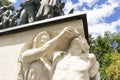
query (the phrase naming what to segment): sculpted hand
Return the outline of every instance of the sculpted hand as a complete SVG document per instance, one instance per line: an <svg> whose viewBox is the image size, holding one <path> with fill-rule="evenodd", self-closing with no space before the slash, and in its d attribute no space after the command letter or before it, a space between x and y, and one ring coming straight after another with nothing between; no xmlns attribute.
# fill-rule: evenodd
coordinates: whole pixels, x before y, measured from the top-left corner
<svg viewBox="0 0 120 80"><path fill-rule="evenodd" d="M69 26L67 27L66 27L62 30L61 35L63 35L65 37L71 38L76 37L80 34L79 33L75 28Z"/></svg>

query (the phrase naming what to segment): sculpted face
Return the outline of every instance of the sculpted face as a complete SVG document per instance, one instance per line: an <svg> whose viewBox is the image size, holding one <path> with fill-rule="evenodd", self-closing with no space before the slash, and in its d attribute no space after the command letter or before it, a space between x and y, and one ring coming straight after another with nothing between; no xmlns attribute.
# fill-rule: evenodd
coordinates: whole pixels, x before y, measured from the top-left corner
<svg viewBox="0 0 120 80"><path fill-rule="evenodd" d="M37 48L40 47L45 43L50 40L50 35L45 31L41 32L34 38L33 44L33 48Z"/></svg>
<svg viewBox="0 0 120 80"><path fill-rule="evenodd" d="M42 36L40 41L43 43L46 43L49 39L50 41L50 38L47 34Z"/></svg>
<svg viewBox="0 0 120 80"><path fill-rule="evenodd" d="M77 52L76 53L78 52L83 53L89 53L89 48L90 48L88 44L86 39L84 37L80 36L78 37L73 39L73 42L72 40L71 45L68 51L69 53L73 52Z"/></svg>

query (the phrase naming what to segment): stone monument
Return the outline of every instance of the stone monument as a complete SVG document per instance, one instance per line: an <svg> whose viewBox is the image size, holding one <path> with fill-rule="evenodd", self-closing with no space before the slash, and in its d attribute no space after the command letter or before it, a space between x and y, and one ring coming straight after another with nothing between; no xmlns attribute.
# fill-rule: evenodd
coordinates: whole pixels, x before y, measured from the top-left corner
<svg viewBox="0 0 120 80"><path fill-rule="evenodd" d="M12 9L13 11L12 6L8 6L0 8L2 14L0 18L1 19L0 26L1 30L0 31L0 53L1 51L0 57L1 59L0 64L0 68L2 69L0 73L0 80L100 80L99 67L99 63L96 59L95 55L93 53L89 53L89 46L87 22L85 13L74 14L64 15L64 11L61 10L64 8L65 3L61 2L61 0L25 0L21 5L19 11L18 9L16 15L11 15ZM71 9L70 13L71 13L75 10ZM19 19L19 22L16 22L17 19ZM5 13L9 13L6 16ZM7 27L6 27L2 25L7 25ZM30 24L25 24L28 23Z"/></svg>

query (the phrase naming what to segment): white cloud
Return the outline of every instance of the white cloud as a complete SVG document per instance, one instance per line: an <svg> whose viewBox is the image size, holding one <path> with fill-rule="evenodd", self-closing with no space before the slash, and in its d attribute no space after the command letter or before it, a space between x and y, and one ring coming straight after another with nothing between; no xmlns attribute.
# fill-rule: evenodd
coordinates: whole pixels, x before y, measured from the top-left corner
<svg viewBox="0 0 120 80"><path fill-rule="evenodd" d="M67 14L73 7L74 9L74 5L71 0L67 0L66 5L65 3L64 12Z"/></svg>
<svg viewBox="0 0 120 80"><path fill-rule="evenodd" d="M85 3L90 7L98 1L99 0L78 0L80 5L84 5L82 4Z"/></svg>
<svg viewBox="0 0 120 80"><path fill-rule="evenodd" d="M110 1L98 7L96 7L92 10L87 10L87 15L89 27L89 32L93 34L94 38L95 37L99 35L102 35L103 36L105 31L111 31L112 33L117 32L118 32L118 29L117 31L116 26L120 26L120 19L117 20L111 23L105 23L104 20L105 17L108 17L114 13L114 9L117 7L119 7L120 2L119 2L116 0L115 2L112 0L108 0Z"/></svg>
<svg viewBox="0 0 120 80"><path fill-rule="evenodd" d="M100 5L96 4L95 6L94 4L99 1L97 0L78 0L78 3L74 3L74 5L71 0L67 0L67 3L65 7L66 11L68 10L66 9L70 10L68 9L73 8L75 9L75 13L80 12L82 11L79 10L80 6L81 8L84 3L85 3L90 7L94 5L94 7L91 11L90 9L88 10L87 8L83 7L82 10L85 10L87 14L88 25L89 27L89 32L93 34L95 38L97 36L99 35L97 34L102 35L103 35L105 31L118 32L118 29L117 31L116 26L120 26L120 19L116 21L109 23L105 23L105 20L103 20L107 17L110 17L113 13L114 15L115 9L115 8L120 7L120 0L107 0L104 4ZM69 2L69 7L68 5Z"/></svg>
<svg viewBox="0 0 120 80"><path fill-rule="evenodd" d="M118 19L118 20L111 23L111 26L114 26L116 28L116 32L120 32L120 30L117 30L117 26L120 26L120 19Z"/></svg>
<svg viewBox="0 0 120 80"><path fill-rule="evenodd" d="M107 0L109 1L104 4L100 5L98 5L96 4L92 10L87 10L84 6L83 9L84 10L87 12L88 23L89 25L93 25L101 21L104 21L102 20L106 17L108 17L114 13L114 9L119 6L119 2L120 3L118 0L115 1L111 0ZM97 2L99 1L97 0L78 0L78 3L74 3L74 5L71 0L67 0L64 10L66 14L67 13L71 10L70 9L74 8L75 9L75 13L78 12L82 12L78 9L81 7L82 7L83 3L87 3L88 6L91 6Z"/></svg>
<svg viewBox="0 0 120 80"><path fill-rule="evenodd" d="M108 31L115 32L115 28L106 23L98 23L100 24L96 24L92 26L87 27L90 29L88 29L90 34L92 34L93 37L97 37L98 35L102 35L103 36L105 31Z"/></svg>
<svg viewBox="0 0 120 80"><path fill-rule="evenodd" d="M110 31L111 33L115 33L119 31L117 30L116 26L120 26L120 19L117 20L109 24L108 23L104 23L104 22L96 24L92 26L87 27L89 28L89 33L93 34L93 37L97 37L98 35L102 35L103 36L105 31Z"/></svg>
<svg viewBox="0 0 120 80"><path fill-rule="evenodd" d="M18 1L16 0L9 0L10 2L15 3Z"/></svg>
<svg viewBox="0 0 120 80"><path fill-rule="evenodd" d="M105 17L108 17L114 13L114 9L119 6L118 3L111 2L113 3L111 4L112 3L108 4L107 3L102 5L100 6L102 7L97 8L99 7L97 7L92 10L87 10L87 14L88 20L89 25L93 25L99 23L97 22L103 21Z"/></svg>

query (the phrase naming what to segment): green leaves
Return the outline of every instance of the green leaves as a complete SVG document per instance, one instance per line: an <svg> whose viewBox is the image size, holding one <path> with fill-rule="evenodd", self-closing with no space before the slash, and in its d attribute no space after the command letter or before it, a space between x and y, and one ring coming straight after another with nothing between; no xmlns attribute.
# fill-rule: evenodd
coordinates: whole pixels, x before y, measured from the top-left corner
<svg viewBox="0 0 120 80"><path fill-rule="evenodd" d="M120 54L120 33L116 34L117 33L110 33L108 30L106 33L105 31L104 37L100 36L99 35L96 39L91 37L93 36L91 35L89 35L89 39L90 45L91 49L90 47L90 52L94 53L96 56L96 57L100 64L100 68L101 80L111 80L111 78L113 78L112 80L119 80L120 78L120 68L119 71L117 66L120 66L120 55L119 58L117 56L119 52ZM117 45L116 49L115 47L113 47L112 43L113 43L115 42L117 44L114 44L114 45L118 44ZM113 74L114 73L116 74Z"/></svg>
<svg viewBox="0 0 120 80"><path fill-rule="evenodd" d="M0 3L1 1L4 6L6 5L7 6L11 4L11 2L7 0L4 0L0 1Z"/></svg>
<svg viewBox="0 0 120 80"><path fill-rule="evenodd" d="M116 53L112 53L111 56L111 62L112 62L109 67L106 68L106 72L109 79L110 80L112 77L112 80L120 80L120 54Z"/></svg>

